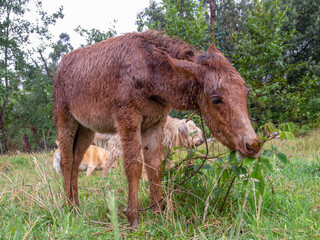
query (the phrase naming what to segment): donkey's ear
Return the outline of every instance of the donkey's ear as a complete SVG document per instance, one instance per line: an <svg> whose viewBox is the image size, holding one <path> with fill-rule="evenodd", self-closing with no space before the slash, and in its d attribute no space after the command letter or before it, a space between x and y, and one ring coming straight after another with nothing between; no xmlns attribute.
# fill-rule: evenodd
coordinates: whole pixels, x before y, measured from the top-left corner
<svg viewBox="0 0 320 240"><path fill-rule="evenodd" d="M202 65L192 62L184 60L181 60L173 58L168 54L167 55L170 64L175 71L188 77L189 76L193 76L197 78L200 82L201 83L203 82L203 78L205 73L205 69Z"/></svg>
<svg viewBox="0 0 320 240"><path fill-rule="evenodd" d="M222 53L218 50L214 44L211 44L208 49L208 55L213 55L218 54L222 55Z"/></svg>

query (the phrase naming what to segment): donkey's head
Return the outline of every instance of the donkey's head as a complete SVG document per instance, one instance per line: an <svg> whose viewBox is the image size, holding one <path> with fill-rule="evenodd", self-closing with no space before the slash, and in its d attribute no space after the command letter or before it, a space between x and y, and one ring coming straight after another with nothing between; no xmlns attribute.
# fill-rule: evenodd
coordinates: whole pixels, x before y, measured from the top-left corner
<svg viewBox="0 0 320 240"><path fill-rule="evenodd" d="M189 78L195 79L201 89L198 96L194 96L197 104L200 109L211 132L221 143L233 150L237 150L242 157L258 157L261 151L261 148L255 132L252 127L248 114L247 107L247 97L249 93L249 89L240 75L226 58L211 44L207 53L196 55L193 62L170 58L170 63L175 70L181 72L185 75L189 75Z"/></svg>

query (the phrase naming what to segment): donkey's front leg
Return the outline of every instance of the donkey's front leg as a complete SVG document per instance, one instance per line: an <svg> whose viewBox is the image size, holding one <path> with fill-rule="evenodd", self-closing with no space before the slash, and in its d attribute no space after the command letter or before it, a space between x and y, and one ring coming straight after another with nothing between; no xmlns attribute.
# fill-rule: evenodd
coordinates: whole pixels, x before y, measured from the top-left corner
<svg viewBox="0 0 320 240"><path fill-rule="evenodd" d="M138 118L132 118L132 116L126 116L123 122L119 121L117 123L117 127L120 137L123 149L124 159L124 166L128 182L129 189L128 198L128 205L126 214L129 222L130 222L132 229L136 229L139 222L138 192L140 178L142 170L141 142L140 131L140 126L142 119Z"/></svg>

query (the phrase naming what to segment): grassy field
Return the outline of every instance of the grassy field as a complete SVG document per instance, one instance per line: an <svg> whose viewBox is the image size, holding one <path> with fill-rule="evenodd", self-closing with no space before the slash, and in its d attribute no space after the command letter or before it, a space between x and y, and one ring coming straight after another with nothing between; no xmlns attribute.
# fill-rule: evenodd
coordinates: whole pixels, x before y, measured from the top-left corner
<svg viewBox="0 0 320 240"><path fill-rule="evenodd" d="M320 239L320 132L318 131L295 141L286 141L274 140L267 144L266 148L276 147L288 155L289 163L284 165L274 159L274 172L268 175L264 195L260 198L254 188L254 181L249 179L245 185L242 180L237 178L228 196L225 207L219 211L228 187L228 176L216 170L215 159L211 160L201 172L173 192L173 184L180 181L189 175L195 167L189 162L174 170L166 173L163 178L163 196L165 196L165 210L160 214L154 214L149 210L140 213L140 224L137 232L131 233L125 214L127 199L127 184L121 163L105 178L101 178L101 172L96 171L91 177L87 177L82 172L79 181L81 207L69 211L63 207L64 200L63 181L55 172L52 166L52 158L53 152L37 154L21 154L0 156L0 239L114 239L118 233L121 239L285 239ZM141 181L139 195L141 208L149 206L148 182ZM226 150L215 142L213 148L215 155ZM187 153L180 151L174 158L177 164ZM221 182L221 176L226 178ZM115 201L115 207L111 206Z"/></svg>

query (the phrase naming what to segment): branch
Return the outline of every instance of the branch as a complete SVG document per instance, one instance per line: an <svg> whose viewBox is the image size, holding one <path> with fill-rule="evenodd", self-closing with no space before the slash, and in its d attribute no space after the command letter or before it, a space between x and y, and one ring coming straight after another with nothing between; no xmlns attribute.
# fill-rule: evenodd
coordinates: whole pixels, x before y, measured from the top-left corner
<svg viewBox="0 0 320 240"><path fill-rule="evenodd" d="M313 39L312 39L308 42L307 43L303 48L296 53L294 57L296 58L299 54L307 48L311 42L315 41L314 37Z"/></svg>
<svg viewBox="0 0 320 240"><path fill-rule="evenodd" d="M226 202L228 196L231 188L235 180L236 176L234 176L229 186L223 202L220 208L219 212L221 213L222 212Z"/></svg>
<svg viewBox="0 0 320 240"><path fill-rule="evenodd" d="M44 64L45 68L46 71L49 78L53 81L54 78L50 71L50 69L49 69L47 64L40 50L39 52L40 56Z"/></svg>
<svg viewBox="0 0 320 240"><path fill-rule="evenodd" d="M204 121L201 113L199 109L198 111L199 115L200 116L202 129L204 136L204 141L206 148L206 155L204 156L199 157L199 158L203 158L202 162L198 168L188 177L179 183L174 185L173 188L173 192L175 192L175 190L187 181L197 174L203 166L206 161L208 158L209 150L206 136L205 131L204 125ZM148 207L143 209L139 209L140 212L148 210L157 205L162 203L162 201L166 198L162 197L159 201ZM191 158L186 158L189 159Z"/></svg>

